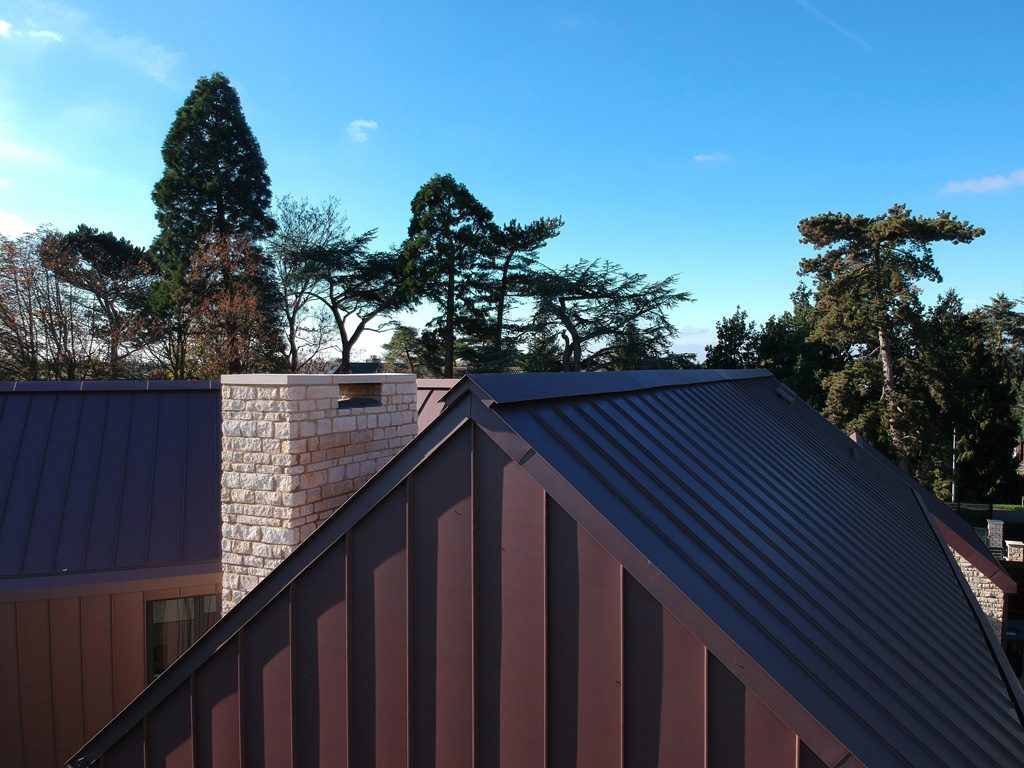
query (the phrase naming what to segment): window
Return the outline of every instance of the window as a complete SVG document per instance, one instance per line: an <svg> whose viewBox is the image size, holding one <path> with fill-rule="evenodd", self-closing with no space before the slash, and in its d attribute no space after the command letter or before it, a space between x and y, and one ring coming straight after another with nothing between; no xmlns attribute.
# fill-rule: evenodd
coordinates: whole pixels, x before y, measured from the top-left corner
<svg viewBox="0 0 1024 768"><path fill-rule="evenodd" d="M210 627L219 617L219 596L214 594L150 601L146 602L146 649L147 683L156 678Z"/></svg>

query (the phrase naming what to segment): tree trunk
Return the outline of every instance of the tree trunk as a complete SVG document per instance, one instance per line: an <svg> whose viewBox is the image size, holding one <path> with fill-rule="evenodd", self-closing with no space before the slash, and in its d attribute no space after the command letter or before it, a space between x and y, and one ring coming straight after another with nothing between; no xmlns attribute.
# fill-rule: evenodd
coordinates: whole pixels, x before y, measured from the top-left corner
<svg viewBox="0 0 1024 768"><path fill-rule="evenodd" d="M883 323L878 325L879 355L882 363L883 371L882 397L885 408L886 429L897 455L900 468L909 473L910 469L909 459L905 440L894 419L895 370L890 338L887 326Z"/></svg>

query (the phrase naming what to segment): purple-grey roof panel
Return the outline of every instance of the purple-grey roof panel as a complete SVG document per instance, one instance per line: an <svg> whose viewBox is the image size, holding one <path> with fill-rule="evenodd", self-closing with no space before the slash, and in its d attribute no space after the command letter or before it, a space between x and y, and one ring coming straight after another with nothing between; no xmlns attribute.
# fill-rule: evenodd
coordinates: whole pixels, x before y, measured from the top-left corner
<svg viewBox="0 0 1024 768"><path fill-rule="evenodd" d="M0 386L0 579L210 561L219 559L220 429L220 391L218 382L21 382Z"/></svg>

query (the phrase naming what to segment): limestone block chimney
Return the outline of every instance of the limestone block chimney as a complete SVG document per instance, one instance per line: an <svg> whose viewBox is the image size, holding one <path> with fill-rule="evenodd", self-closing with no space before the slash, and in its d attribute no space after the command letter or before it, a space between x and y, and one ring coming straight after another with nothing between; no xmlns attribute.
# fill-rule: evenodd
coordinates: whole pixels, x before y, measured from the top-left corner
<svg viewBox="0 0 1024 768"><path fill-rule="evenodd" d="M222 376L222 612L227 612L417 433L416 378L410 374L350 374L346 375L244 374Z"/></svg>

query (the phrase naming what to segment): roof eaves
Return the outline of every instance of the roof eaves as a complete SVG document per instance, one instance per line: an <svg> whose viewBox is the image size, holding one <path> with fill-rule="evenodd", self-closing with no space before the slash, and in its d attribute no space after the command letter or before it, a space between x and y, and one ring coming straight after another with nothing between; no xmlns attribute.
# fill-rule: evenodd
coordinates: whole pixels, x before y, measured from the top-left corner
<svg viewBox="0 0 1024 768"><path fill-rule="evenodd" d="M205 390L218 390L222 387L219 380L81 380L77 381L0 381L0 393L65 392L137 391L170 391Z"/></svg>

